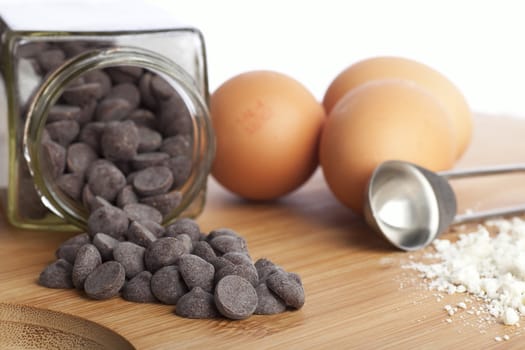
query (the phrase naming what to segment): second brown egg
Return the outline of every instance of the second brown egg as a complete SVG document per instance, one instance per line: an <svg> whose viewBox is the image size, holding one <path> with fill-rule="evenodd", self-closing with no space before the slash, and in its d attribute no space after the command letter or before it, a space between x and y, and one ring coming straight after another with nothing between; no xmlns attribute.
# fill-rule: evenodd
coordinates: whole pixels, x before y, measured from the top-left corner
<svg viewBox="0 0 525 350"><path fill-rule="evenodd" d="M358 214L362 214L365 188L373 170L383 161L395 159L412 162L435 171L448 169L454 164L456 147L453 127L446 111L438 100L426 90L412 82L401 80L377 80L362 85L352 90L339 100L329 114L322 133L320 147L320 162L325 179L334 195L345 205Z"/></svg>

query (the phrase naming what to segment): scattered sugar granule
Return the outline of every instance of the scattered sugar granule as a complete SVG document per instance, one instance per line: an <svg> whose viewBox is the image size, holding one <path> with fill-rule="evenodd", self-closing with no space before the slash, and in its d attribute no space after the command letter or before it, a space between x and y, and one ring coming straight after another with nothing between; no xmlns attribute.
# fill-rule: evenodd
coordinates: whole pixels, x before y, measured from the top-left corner
<svg viewBox="0 0 525 350"><path fill-rule="evenodd" d="M450 318L448 318L444 320L448 323L452 323L452 319Z"/></svg>
<svg viewBox="0 0 525 350"><path fill-rule="evenodd" d="M467 307L467 305L463 302L459 302L457 305L458 307L462 309L466 309Z"/></svg>
<svg viewBox="0 0 525 350"><path fill-rule="evenodd" d="M506 325L516 325L525 311L525 221L517 217L510 219L491 220L485 223L496 230L495 235L491 235L485 226L479 225L474 232L460 234L456 243L445 239L438 239L433 242L434 251L426 253L422 258L414 258L402 267L419 271L424 282L431 289L448 294L465 293L481 302L485 305L483 309L475 312L479 316L481 312L489 314L488 319L494 318ZM457 310L451 308L446 310L451 317ZM462 303L458 308L466 309L466 304Z"/></svg>
<svg viewBox="0 0 525 350"><path fill-rule="evenodd" d="M498 336L497 335L494 339L496 342L500 342L504 339L502 337Z"/></svg>
<svg viewBox="0 0 525 350"><path fill-rule="evenodd" d="M506 334L503 336L503 340L507 341L508 340L510 339L510 336Z"/></svg>

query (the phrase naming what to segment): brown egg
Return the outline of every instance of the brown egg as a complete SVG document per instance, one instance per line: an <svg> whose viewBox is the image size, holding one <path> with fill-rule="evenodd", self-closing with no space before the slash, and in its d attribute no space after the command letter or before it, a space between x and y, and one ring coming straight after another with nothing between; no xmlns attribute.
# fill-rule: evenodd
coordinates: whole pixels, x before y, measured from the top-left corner
<svg viewBox="0 0 525 350"><path fill-rule="evenodd" d="M472 134L472 115L465 98L455 85L440 73L424 64L406 58L394 57L376 57L357 62L339 74L330 85L325 94L323 104L328 114L339 99L349 91L362 84L372 80L394 78L411 80L425 88L439 100L448 112L454 126L457 147L456 154L456 160L464 153L470 142Z"/></svg>
<svg viewBox="0 0 525 350"><path fill-rule="evenodd" d="M233 77L218 88L211 97L210 110L216 138L216 156L211 173L219 183L231 191L247 199L262 200L273 199L295 190L309 178L318 164L318 143L325 116L323 107L305 87L295 80L285 75L269 71L252 71Z"/></svg>
<svg viewBox="0 0 525 350"><path fill-rule="evenodd" d="M453 130L446 111L435 97L414 83L402 80L377 80L362 85L346 94L333 108L326 121L321 138L320 149L320 162L324 176L331 190L340 201L358 214L362 214L364 193L369 179L374 169L382 162L388 160L403 160L412 162L435 171L447 169L453 165L455 157L455 146Z"/></svg>

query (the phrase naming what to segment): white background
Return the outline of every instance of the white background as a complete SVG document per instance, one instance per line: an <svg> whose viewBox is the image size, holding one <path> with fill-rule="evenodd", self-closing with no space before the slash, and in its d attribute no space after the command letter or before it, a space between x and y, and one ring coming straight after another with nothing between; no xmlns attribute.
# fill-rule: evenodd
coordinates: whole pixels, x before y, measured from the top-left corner
<svg viewBox="0 0 525 350"><path fill-rule="evenodd" d="M341 70L358 60L376 55L398 55L418 60L443 73L460 88L474 111L525 117L525 14L523 1L484 1L450 0L432 1L398 0L347 1L341 0L304 1L294 0L237 1L233 0L145 0L150 3L160 6L180 20L198 26L205 35L208 52L210 87L212 91L227 79L246 70L257 69L271 69L285 73L299 80L321 99L328 84Z"/></svg>

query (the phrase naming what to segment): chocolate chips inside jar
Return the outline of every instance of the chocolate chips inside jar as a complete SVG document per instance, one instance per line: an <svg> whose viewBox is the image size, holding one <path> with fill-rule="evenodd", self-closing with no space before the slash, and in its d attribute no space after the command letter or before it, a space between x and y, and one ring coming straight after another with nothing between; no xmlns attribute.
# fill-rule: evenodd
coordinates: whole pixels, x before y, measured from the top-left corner
<svg viewBox="0 0 525 350"><path fill-rule="evenodd" d="M159 303L175 306L174 314L187 318L225 318L233 320L242 320L254 315L271 315L302 308L305 302L305 293L301 279L297 274L288 272L268 259L262 258L254 262L249 254L246 240L232 229L220 229L198 236L194 233L202 231L195 220L184 218L176 221L161 232L155 234L149 231L147 221L131 221L126 231L117 239L105 233L105 226L98 226L99 233L78 235L64 242L57 251L57 260L44 269L39 278L40 285L50 288L78 289L74 292L83 294L92 299L106 299L119 296L128 301L139 303ZM208 244L222 237L226 237L242 242L242 249L226 251L224 245ZM121 210L107 203L96 211L116 211ZM237 244L228 246L238 248Z"/></svg>
<svg viewBox="0 0 525 350"><path fill-rule="evenodd" d="M97 206L93 202L97 196L124 210L130 219L147 218L160 224L169 218L179 206L183 197L180 190L192 175L189 166L183 163L179 166L176 158L193 159L194 139L192 129L184 126L193 124L186 105L174 102L169 110L163 109L169 99L181 100L179 93L161 76L136 67L121 66L89 71L82 77L67 85L48 116L45 129L48 136L42 142L42 162L50 180L56 179L56 190L82 206L90 213ZM94 113L81 119L80 111L88 105L94 105ZM146 127L136 116L140 114L151 116ZM123 75L133 71L133 79L122 83ZM139 84L144 73L151 77L148 83ZM161 147L170 152L161 152Z"/></svg>

